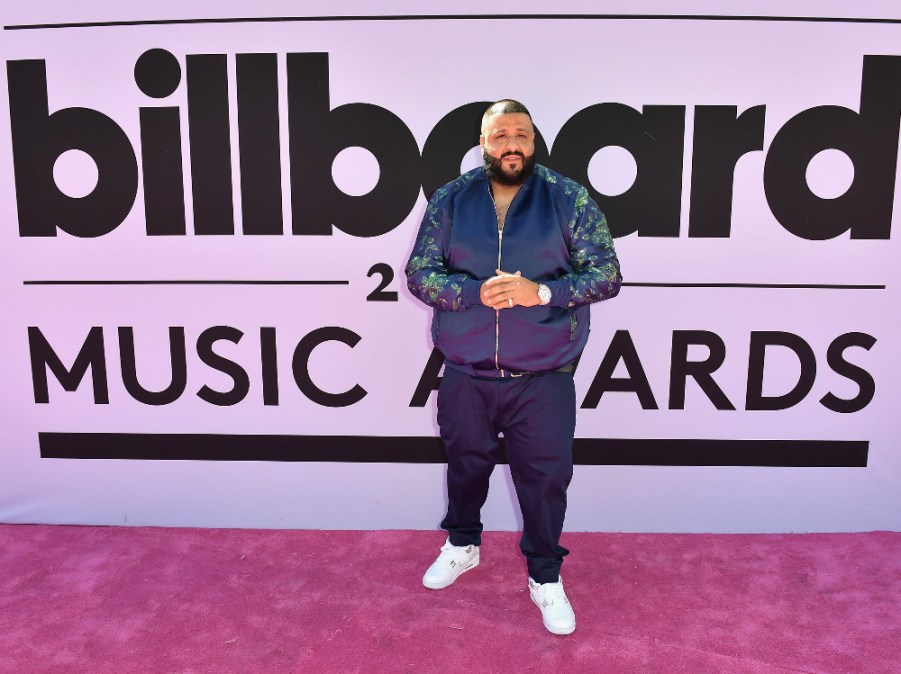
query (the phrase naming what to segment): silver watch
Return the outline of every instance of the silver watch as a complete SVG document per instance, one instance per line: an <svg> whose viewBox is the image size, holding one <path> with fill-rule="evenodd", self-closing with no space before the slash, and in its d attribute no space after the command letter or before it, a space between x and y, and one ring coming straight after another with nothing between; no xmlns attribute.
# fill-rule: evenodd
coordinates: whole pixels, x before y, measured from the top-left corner
<svg viewBox="0 0 901 674"><path fill-rule="evenodd" d="M547 305L551 301L552 295L551 291L547 285L543 284L538 284L538 294L540 305Z"/></svg>

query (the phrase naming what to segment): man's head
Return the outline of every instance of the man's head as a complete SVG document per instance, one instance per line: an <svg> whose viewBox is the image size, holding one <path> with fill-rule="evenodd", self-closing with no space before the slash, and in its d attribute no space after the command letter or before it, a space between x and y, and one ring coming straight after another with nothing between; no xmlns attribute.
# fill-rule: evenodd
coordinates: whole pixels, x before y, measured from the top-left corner
<svg viewBox="0 0 901 674"><path fill-rule="evenodd" d="M514 100L504 99L492 104L485 112L482 119L480 142L486 173L492 181L505 185L518 185L525 181L534 170L535 160L535 133L530 114L524 105Z"/></svg>

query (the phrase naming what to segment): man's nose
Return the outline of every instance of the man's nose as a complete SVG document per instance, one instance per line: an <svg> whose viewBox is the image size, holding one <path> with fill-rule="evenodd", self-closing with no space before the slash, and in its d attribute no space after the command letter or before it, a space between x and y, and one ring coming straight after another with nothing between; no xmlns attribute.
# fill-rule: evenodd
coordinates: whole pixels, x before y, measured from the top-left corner
<svg viewBox="0 0 901 674"><path fill-rule="evenodd" d="M504 151L516 151L521 152L521 148L524 142L520 139L510 138L503 142Z"/></svg>

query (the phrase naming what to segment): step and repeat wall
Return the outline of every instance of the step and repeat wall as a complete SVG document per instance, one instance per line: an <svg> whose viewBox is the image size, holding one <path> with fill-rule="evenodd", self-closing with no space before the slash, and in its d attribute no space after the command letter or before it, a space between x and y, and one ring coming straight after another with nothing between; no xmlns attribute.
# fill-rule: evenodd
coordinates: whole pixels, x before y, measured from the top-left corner
<svg viewBox="0 0 901 674"><path fill-rule="evenodd" d="M514 14L491 14L478 2L455 3L452 14L426 3L159 2L3 3L0 124L0 279L2 283L0 511L1 522L305 528L436 528L445 511L444 457L435 422L435 391L443 366L429 339L430 311L409 295L402 272L430 193L480 161L477 126L486 103L505 96L524 101L536 120L540 161L586 185L608 217L626 281L617 299L592 306L592 334L576 371L578 418L567 530L759 532L901 530L898 159L901 112L901 17L889 2L819 3L816 17L805 2L732 2L725 16L720 3L649 1L618 3L521 3ZM486 529L514 529L521 524L508 468L498 467L484 515Z"/></svg>

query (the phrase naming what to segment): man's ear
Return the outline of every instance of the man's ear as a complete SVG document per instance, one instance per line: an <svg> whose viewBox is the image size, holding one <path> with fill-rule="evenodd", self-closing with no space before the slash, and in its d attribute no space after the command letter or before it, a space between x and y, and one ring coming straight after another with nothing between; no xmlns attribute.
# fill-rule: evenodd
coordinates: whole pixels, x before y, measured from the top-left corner
<svg viewBox="0 0 901 674"><path fill-rule="evenodd" d="M482 135L479 136L479 141L480 147L484 148L485 144L485 137Z"/></svg>

